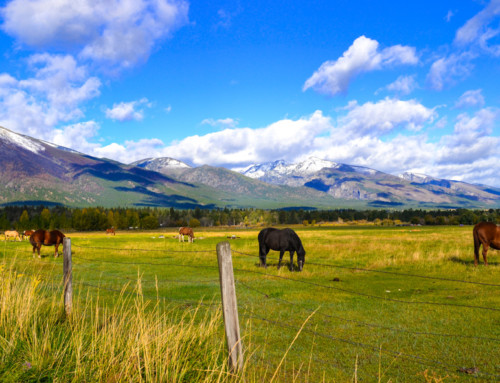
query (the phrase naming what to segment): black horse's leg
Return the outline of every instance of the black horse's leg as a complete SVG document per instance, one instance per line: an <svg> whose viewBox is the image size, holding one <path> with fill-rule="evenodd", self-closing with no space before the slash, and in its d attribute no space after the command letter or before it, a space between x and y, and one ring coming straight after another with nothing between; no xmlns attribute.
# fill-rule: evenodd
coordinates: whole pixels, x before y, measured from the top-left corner
<svg viewBox="0 0 500 383"><path fill-rule="evenodd" d="M260 249L259 253L260 265L262 267L267 268L266 259L266 257L269 251L265 246L262 246Z"/></svg>
<svg viewBox="0 0 500 383"><path fill-rule="evenodd" d="M294 251L290 251L290 271L294 271L293 259Z"/></svg>
<svg viewBox="0 0 500 383"><path fill-rule="evenodd" d="M278 267L277 266L278 270L279 270L281 266L282 259L285 251L284 250L280 250L280 254L279 258Z"/></svg>

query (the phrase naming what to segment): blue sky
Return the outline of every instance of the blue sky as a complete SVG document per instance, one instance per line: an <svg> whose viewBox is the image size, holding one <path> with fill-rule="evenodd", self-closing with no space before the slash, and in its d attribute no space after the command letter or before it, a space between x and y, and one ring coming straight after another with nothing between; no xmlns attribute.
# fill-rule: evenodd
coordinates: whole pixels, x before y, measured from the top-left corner
<svg viewBox="0 0 500 383"><path fill-rule="evenodd" d="M449 179L500 186L500 90L500 0L420 1L231 1L194 2L173 0L14 0L1 2L0 45L3 55L0 65L0 126L97 156L115 159L125 163L149 157L170 156L196 166L206 164L237 169L252 164L284 159L292 163L313 156L339 162L366 166L394 174L411 171Z"/></svg>

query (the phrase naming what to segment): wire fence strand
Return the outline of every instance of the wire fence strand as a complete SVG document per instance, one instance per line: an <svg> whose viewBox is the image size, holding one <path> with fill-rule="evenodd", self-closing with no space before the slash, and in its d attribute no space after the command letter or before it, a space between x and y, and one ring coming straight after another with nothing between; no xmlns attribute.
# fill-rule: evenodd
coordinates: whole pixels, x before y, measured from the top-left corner
<svg viewBox="0 0 500 383"><path fill-rule="evenodd" d="M336 265L314 262L309 262L308 260L307 264L310 265L335 268L345 269L359 271L364 271L368 272L388 274L418 278L427 279L446 281L461 283L479 285L492 286L496 287L500 287L500 284L486 283L485 282L469 281L447 278L422 275L407 273L398 272L392 271L369 269L365 268ZM235 253L251 257L257 258L260 256L233 250L231 250Z"/></svg>
<svg viewBox="0 0 500 383"><path fill-rule="evenodd" d="M413 331L401 328L397 328L375 324L328 314L318 311L317 313L322 316L327 318L340 320L346 322L354 323L361 326L376 328L398 332L408 333L414 335L421 335L443 337L448 337L468 339L487 340L487 341L500 342L500 339L497 338L457 334L450 334L430 332L423 332ZM258 293L266 298L290 305L309 312L314 312L315 310L310 309L300 306L297 304L281 298L274 297L246 284L240 280L236 280L237 284L242 286L247 289Z"/></svg>

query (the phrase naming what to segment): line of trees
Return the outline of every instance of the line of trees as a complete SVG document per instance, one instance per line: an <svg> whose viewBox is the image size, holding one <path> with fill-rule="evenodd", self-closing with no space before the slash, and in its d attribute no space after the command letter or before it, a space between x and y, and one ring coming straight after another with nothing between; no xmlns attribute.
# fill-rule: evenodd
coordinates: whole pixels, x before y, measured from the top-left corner
<svg viewBox="0 0 500 383"><path fill-rule="evenodd" d="M155 229L167 227L192 226L190 227L232 225L250 226L259 225L295 224L313 225L323 222L335 222L372 223L378 225L418 224L423 225L471 225L481 221L500 223L500 209L478 210L459 209L455 210L421 210L417 209L397 210L361 210L347 209L325 210L297 210L221 209L208 210L197 208L193 210L179 210L172 208L70 208L62 206L49 207L41 206L7 206L0 209L0 230L16 229L20 231L40 228L85 231L97 231L112 227L122 230L127 229Z"/></svg>

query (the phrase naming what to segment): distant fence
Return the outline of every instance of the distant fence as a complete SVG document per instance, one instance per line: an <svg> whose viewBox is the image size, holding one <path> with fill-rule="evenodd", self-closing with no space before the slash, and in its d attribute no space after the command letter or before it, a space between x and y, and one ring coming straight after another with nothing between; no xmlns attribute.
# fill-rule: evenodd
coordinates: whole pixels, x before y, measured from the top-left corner
<svg viewBox="0 0 500 383"><path fill-rule="evenodd" d="M230 368L236 371L243 367L243 347L238 320L238 314L243 318L254 319L281 329L302 333L327 340L347 344L367 350L374 353L380 353L414 362L427 367L438 368L447 372L465 372L472 378L500 380L500 375L492 372L479 371L467 372L463 366L457 366L444 361L372 345L360 341L338 337L308 328L301 328L266 317L263 312L256 312L249 307L237 303L235 286L240 286L244 289L259 296L259 300L271 300L294 309L310 313L315 312L326 320L338 320L364 327L410 334L416 336L441 337L451 337L459 339L472 339L496 343L500 343L500 338L484 336L426 331L414 331L404 328L387 326L325 313L303 307L298 303L271 295L233 276L235 271L238 275L252 274L267 278L276 279L313 286L323 289L342 291L347 294L399 304L414 305L450 306L458 309L475 310L485 310L499 313L500 308L442 302L405 300L385 297L354 290L314 282L299 278L294 278L248 269L232 268L232 251L239 256L258 258L258 255L232 250L228 242L220 242L215 250L200 250L194 251L157 249L122 249L110 247L73 246L78 248L108 250L113 251L171 253L196 253L217 254L218 264L206 265L177 264L165 262L132 262L98 259L92 259L78 255L76 259L91 262L131 265L160 266L207 269L219 272L219 279L229 356ZM71 316L73 296L73 285L122 294L123 290L73 280L73 262L71 239L66 237L64 241L63 277L64 305L67 314ZM452 283L480 285L500 288L500 284L487 283L405 273L312 262L307 262L308 265L396 275L405 277L440 280ZM142 294L146 298L157 299L191 305L202 305L208 307L220 307L220 303L208 303L192 300L177 299L163 296ZM164 279L168 283L192 283L192 280L172 279ZM218 279L202 279L195 282L199 284L214 283ZM134 279L107 274L110 278L131 281ZM331 362L315 358L315 362L327 364ZM155 283L158 281L141 280L141 283ZM88 267L84 264L78 264L79 267ZM238 307L242 312L238 313Z"/></svg>

